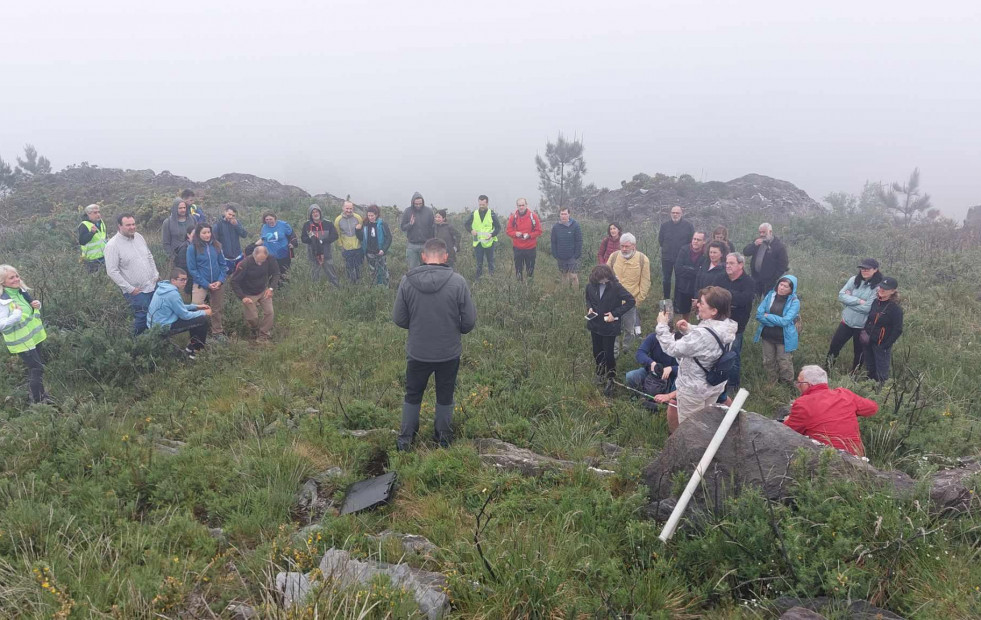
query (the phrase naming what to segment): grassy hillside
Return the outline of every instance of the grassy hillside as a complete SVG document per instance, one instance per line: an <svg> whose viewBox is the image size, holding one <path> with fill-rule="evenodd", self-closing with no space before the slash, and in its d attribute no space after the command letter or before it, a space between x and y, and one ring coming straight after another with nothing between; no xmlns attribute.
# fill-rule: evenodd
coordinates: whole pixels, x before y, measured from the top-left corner
<svg viewBox="0 0 981 620"><path fill-rule="evenodd" d="M55 210L54 215L0 231L0 261L15 264L46 305L48 384L60 405L27 407L22 367L15 357L0 357L0 560L0 617L143 618L220 616L230 600L250 602L272 617L359 617L406 617L414 608L410 597L379 583L366 594L325 590L311 607L288 616L273 605L270 580L280 570L312 570L324 550L336 545L362 556L398 562L402 548L367 538L385 529L421 534L440 547L433 555L405 560L449 575L456 617L767 617L768 602L779 595L830 596L835 610L858 598L912 617L979 617L981 511L948 521L931 516L924 497L901 502L839 480L802 477L794 504L771 507L787 547L785 555L774 540L767 503L751 491L706 520L685 525L669 546L657 541L658 526L639 515L647 497L638 475L667 438L666 422L624 394L605 400L593 384L588 335L582 324L582 292L562 289L544 239L533 285L514 282L508 243L498 251L498 274L473 286L479 327L464 339L453 448L438 451L430 443L433 395L427 395L417 452L401 455L393 450L403 387L405 333L389 321L394 290L349 285L339 291L311 283L300 259L287 289L277 293L275 344L265 348L249 346L239 304L228 301L226 328L237 336L187 364L149 336L131 340L125 303L108 278L85 276L72 243L74 212ZM821 362L838 319L837 291L863 254L879 256L887 272L900 278L908 325L894 359L897 380L880 393L841 376L832 379L882 403L880 414L861 423L872 464L921 476L956 457L975 454L980 430L976 375L981 368L979 304L973 300L981 263L978 249L953 251L936 240L897 233L866 234L862 222L796 220L783 236L791 241L792 271L799 276L805 329L795 365ZM362 515L322 517L319 529L299 531L307 522L294 508L293 494L311 477L337 501L348 483L384 470L398 471L400 485L392 506ZM599 478L583 467L532 479L482 466L472 439L498 438L549 456L580 461L602 456L602 441L625 447L610 478ZM749 409L767 414L794 395L765 381L759 346L748 342L742 355ZM640 250L657 257L655 230L634 228ZM404 272L404 238L397 234L389 263L394 276ZM594 252L604 224L585 221L586 254ZM490 521L480 533L482 559L474 543L477 516L485 504ZM458 268L472 277L473 255L464 249ZM186 443L175 455L154 447L165 440ZM755 219L733 233L735 241L749 241ZM653 299L641 312L645 328L653 325ZM306 205L296 204L286 219L296 225ZM361 438L344 434L351 429L384 429ZM923 375L918 398L906 387ZM881 551L859 557L858 545ZM620 375L635 365L621 358Z"/></svg>

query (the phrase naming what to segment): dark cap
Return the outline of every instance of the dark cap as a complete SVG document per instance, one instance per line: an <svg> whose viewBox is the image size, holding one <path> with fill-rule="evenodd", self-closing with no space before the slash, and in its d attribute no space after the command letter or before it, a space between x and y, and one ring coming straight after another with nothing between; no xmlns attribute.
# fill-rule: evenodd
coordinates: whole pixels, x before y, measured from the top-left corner
<svg viewBox="0 0 981 620"><path fill-rule="evenodd" d="M898 283L896 279L891 277L884 277L879 284L879 288L886 290L894 290L898 288Z"/></svg>
<svg viewBox="0 0 981 620"><path fill-rule="evenodd" d="M867 258L862 260L858 267L861 268L866 268L879 269L879 265L878 261L872 258Z"/></svg>

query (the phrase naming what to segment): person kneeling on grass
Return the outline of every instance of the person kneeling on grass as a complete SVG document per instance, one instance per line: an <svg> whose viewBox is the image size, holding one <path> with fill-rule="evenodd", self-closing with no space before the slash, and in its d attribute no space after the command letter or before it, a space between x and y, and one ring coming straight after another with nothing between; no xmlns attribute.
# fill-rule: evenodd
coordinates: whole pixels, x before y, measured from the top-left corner
<svg viewBox="0 0 981 620"><path fill-rule="evenodd" d="M857 416L872 416L878 411L878 402L864 398L845 388L829 389L828 374L818 365L806 365L801 370L795 385L802 395L792 403L790 413L783 423L797 432L820 442L860 457L866 455L862 441Z"/></svg>
<svg viewBox="0 0 981 620"><path fill-rule="evenodd" d="M659 404L669 403L677 393L673 389L675 380L678 374L678 363L675 358L665 353L660 344L655 333L651 333L644 340L636 353L636 360L642 367L626 373L625 382L627 387L647 394L652 397L653 403Z"/></svg>
<svg viewBox="0 0 981 620"><path fill-rule="evenodd" d="M246 322L256 336L257 343L266 343L271 341L271 332L274 320L274 312L272 300L274 290L280 283L280 269L276 259L262 246L254 246L249 257L242 261L231 279L232 289L242 302ZM259 308L262 308L263 318L259 321Z"/></svg>
<svg viewBox="0 0 981 620"><path fill-rule="evenodd" d="M184 332L190 332L190 341L184 352L190 360L195 359L195 353L205 347L209 326L209 319L212 313L211 308L204 304L185 304L179 292L187 284L188 274L183 269L174 268L171 272L169 281L162 281L158 283L149 305L147 317L147 328L159 326L168 328L164 333L165 337Z"/></svg>

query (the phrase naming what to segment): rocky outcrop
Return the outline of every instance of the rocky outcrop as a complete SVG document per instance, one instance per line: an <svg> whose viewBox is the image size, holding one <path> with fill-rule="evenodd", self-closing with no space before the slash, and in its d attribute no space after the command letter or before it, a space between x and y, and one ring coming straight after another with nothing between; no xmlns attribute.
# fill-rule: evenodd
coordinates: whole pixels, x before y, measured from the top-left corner
<svg viewBox="0 0 981 620"><path fill-rule="evenodd" d="M787 618L808 619L825 617L820 615L803 615L808 611L813 614L821 610L834 606L837 602L827 597L819 597L807 599L802 599L787 597L781 597L773 601L772 605L777 612L782 614L781 619ZM846 617L852 620L904 620L902 616L876 606L866 601L850 601L845 611L845 616L834 615L834 617ZM786 615L794 610L798 610L796 615Z"/></svg>
<svg viewBox="0 0 981 620"><path fill-rule="evenodd" d="M638 174L629 182L623 182L622 188L614 190L604 189L581 200L577 207L590 216L623 223L647 221L665 221L672 206L680 205L686 209L686 216L698 225L730 223L749 213L761 215L769 220L779 222L791 215L805 215L825 211L821 205L792 183L757 174L751 174L726 182L698 182L689 175L675 177L659 174L653 176Z"/></svg>
<svg viewBox="0 0 981 620"><path fill-rule="evenodd" d="M239 203L245 209L305 207L305 203L316 202L326 208L340 206L343 200L329 194L311 195L301 188L249 174L231 173L200 182L165 171L158 174L151 170L126 170L82 164L51 174L34 176L19 183L12 194L6 198L10 212L23 216L51 213L53 208L65 208L72 209L92 203L112 205L115 212L125 209L137 211L140 221L158 222L169 213L173 198L184 189L193 189L206 212L215 217L220 205L229 202Z"/></svg>
<svg viewBox="0 0 981 620"><path fill-rule="evenodd" d="M738 493L746 484L758 487L767 498L780 501L791 496L795 482L789 472L792 462L800 452L806 471L815 472L826 466L829 475L866 483L901 497L909 497L914 491L917 482L906 474L898 471L880 471L861 458L830 448L799 434L780 423L755 413L743 411L739 414L708 469L694 498L696 502L711 508L719 508L726 497ZM646 511L651 516L666 514L662 502L672 497L673 477L679 471L690 477L726 413L723 407L709 407L688 419L668 439L662 452L643 472L643 478L650 491L651 506ZM935 510L942 513L966 510L970 503L971 495L964 485L965 478L979 472L976 463L961 468L935 474L929 481L931 502Z"/></svg>

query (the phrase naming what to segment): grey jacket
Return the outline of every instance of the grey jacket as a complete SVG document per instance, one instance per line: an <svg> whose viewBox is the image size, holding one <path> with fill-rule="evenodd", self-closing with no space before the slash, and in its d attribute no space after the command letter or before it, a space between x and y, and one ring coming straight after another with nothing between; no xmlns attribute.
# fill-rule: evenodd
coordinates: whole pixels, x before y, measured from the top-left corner
<svg viewBox="0 0 981 620"><path fill-rule="evenodd" d="M423 244L430 239L435 237L435 222L432 208L424 204L417 211L412 205L415 199L424 197L419 192L415 192L410 201L410 205L403 213L400 222L400 229L406 233L408 243L417 244ZM410 225L409 222L413 215L415 216L414 222Z"/></svg>
<svg viewBox="0 0 981 620"><path fill-rule="evenodd" d="M443 362L460 357L462 350L461 335L473 331L476 321L476 312L466 280L446 265L424 264L409 271L400 282L393 310L393 323L410 331L405 349L409 358L423 362Z"/></svg>
<svg viewBox="0 0 981 620"><path fill-rule="evenodd" d="M177 212L179 201L172 206L171 215L161 224L161 231L162 243L167 257L171 257L176 249L186 238L186 228L190 225L194 225L195 221L192 216L186 215L183 221L178 220Z"/></svg>

